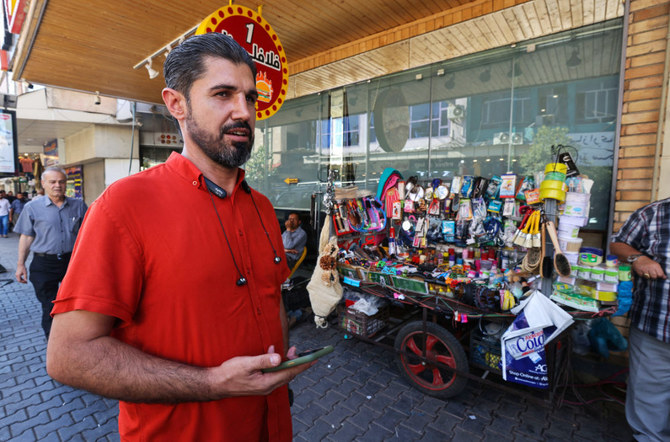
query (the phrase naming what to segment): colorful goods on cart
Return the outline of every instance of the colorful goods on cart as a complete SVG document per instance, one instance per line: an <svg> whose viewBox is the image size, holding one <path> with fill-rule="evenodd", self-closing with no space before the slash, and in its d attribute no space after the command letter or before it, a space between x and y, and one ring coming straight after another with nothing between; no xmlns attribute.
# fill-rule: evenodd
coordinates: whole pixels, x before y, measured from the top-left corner
<svg viewBox="0 0 670 442"><path fill-rule="evenodd" d="M384 170L376 193L351 189L335 191L332 216L339 249L337 267L344 284L364 291L371 287L381 287L397 301L430 308L456 323L465 323L477 318L509 316L520 321L506 332L507 338L536 339L543 349L549 328L556 326L542 322L547 315L528 318L528 311L515 318L519 303L538 296L570 318L557 304L588 312L615 311L620 290L620 269L610 260L603 261L602 250L584 247L579 229L588 224L590 192L594 182L580 175L568 154L567 163L559 161L546 165L543 171L527 176L506 173L487 178L468 175L423 181L415 177L404 178L397 170ZM490 336L472 334L471 357L479 358L480 366L503 370L518 382L543 365L539 351L518 354L506 347L505 338L497 349L486 344ZM378 318L363 318L357 311L347 309L340 325L351 334L368 337L377 332ZM541 281L554 276L551 296L547 297L537 290ZM540 375L531 385L546 387ZM551 219L546 212L547 207L552 207ZM567 327L571 319L560 326Z"/></svg>

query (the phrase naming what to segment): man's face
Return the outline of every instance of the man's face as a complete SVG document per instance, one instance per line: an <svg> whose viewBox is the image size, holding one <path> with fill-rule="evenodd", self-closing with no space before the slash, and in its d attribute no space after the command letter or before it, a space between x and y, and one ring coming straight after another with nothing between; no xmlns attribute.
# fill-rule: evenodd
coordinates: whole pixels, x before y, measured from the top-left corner
<svg viewBox="0 0 670 442"><path fill-rule="evenodd" d="M291 230L295 230L300 224L300 220L297 214L290 214L288 218L288 225L290 226Z"/></svg>
<svg viewBox="0 0 670 442"><path fill-rule="evenodd" d="M6 192L4 191L0 191L0 199L2 199L6 197Z"/></svg>
<svg viewBox="0 0 670 442"><path fill-rule="evenodd" d="M17 193L17 198L20 200L24 200L26 198L26 194L24 193Z"/></svg>
<svg viewBox="0 0 670 442"><path fill-rule="evenodd" d="M211 56L204 59L206 70L204 75L193 83L190 91L185 122L185 136L189 137L208 157L218 164L228 168L237 168L249 159L254 140L256 91L255 80L248 66L244 64L237 64L225 59Z"/></svg>
<svg viewBox="0 0 670 442"><path fill-rule="evenodd" d="M66 188L66 176L59 172L55 171L50 171L45 173L44 177L41 182L44 189L46 195L52 199L59 199L64 197Z"/></svg>

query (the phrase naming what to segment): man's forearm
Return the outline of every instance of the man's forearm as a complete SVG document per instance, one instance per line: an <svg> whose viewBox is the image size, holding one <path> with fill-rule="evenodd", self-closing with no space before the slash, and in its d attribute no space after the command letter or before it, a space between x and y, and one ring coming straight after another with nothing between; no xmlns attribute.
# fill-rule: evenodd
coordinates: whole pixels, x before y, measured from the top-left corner
<svg viewBox="0 0 670 442"><path fill-rule="evenodd" d="M19 239L18 252L18 257L17 264L20 266L24 266L30 251L30 247L33 241L34 241L34 237L21 234Z"/></svg>
<svg viewBox="0 0 670 442"><path fill-rule="evenodd" d="M60 382L107 397L130 402L157 403L175 403L191 401L205 401L221 399L214 394L208 380L208 369L186 365L150 355L106 335L91 341L78 347L70 346L68 350L60 349L64 354L47 353L47 367L50 375Z"/></svg>
<svg viewBox="0 0 670 442"><path fill-rule="evenodd" d="M265 374L261 370L279 365L281 357L269 348L267 353L256 356L240 356L229 359L214 367L199 367L157 357L122 342L110 336L116 320L112 317L83 310L75 310L55 315L47 349L47 371L51 377L63 383L108 397L131 402L154 403L173 403L216 400L228 397L266 395L278 387L285 384L303 369L299 368Z"/></svg>

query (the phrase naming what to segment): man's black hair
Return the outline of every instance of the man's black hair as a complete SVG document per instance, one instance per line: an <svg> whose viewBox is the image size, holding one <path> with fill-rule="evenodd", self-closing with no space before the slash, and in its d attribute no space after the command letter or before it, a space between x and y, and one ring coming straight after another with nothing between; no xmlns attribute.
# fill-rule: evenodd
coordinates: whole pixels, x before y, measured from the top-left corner
<svg viewBox="0 0 670 442"><path fill-rule="evenodd" d="M256 68L247 51L243 48L232 38L223 34L211 32L206 34L190 37L171 51L168 55L163 67L164 77L168 88L174 89L181 93L189 100L190 88L195 81L202 77L205 71L204 58L208 56L223 58L237 64L245 64L251 69L255 83Z"/></svg>

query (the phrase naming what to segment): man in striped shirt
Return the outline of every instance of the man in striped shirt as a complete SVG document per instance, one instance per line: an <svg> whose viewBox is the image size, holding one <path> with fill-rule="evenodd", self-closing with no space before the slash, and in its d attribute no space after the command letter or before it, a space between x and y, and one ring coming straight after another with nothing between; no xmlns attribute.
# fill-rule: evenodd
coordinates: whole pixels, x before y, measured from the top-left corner
<svg viewBox="0 0 670 442"><path fill-rule="evenodd" d="M612 240L611 252L617 255L622 262L631 264L634 281L633 304L630 313L631 325L630 329L629 362L630 372L627 391L626 410L627 419L637 440L652 441L670 440L670 281L666 278L670 271L670 198L649 204L632 214Z"/></svg>

